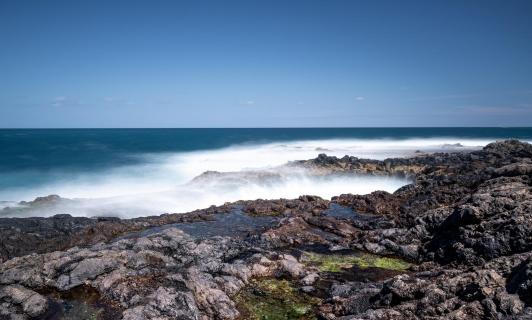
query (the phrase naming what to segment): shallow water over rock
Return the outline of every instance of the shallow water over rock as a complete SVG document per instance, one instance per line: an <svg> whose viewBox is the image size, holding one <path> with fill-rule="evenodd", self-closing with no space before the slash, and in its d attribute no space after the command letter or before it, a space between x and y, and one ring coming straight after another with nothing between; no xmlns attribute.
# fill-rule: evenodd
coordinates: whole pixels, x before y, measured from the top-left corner
<svg viewBox="0 0 532 320"><path fill-rule="evenodd" d="M152 228L139 232L129 234L118 239L138 237L143 237L158 233L169 228L178 228L191 236L198 239L203 239L218 236L243 237L249 234L261 231L270 227L280 219L279 217L269 216L250 216L243 212L240 206L228 213L214 214L212 220L195 222L188 222L172 224Z"/></svg>
<svg viewBox="0 0 532 320"><path fill-rule="evenodd" d="M42 292L49 298L49 307L48 312L44 315L43 319L48 320L107 320L120 319L122 313L120 309L112 305L105 302L94 288L85 286L80 286L64 292L56 291Z"/></svg>
<svg viewBox="0 0 532 320"><path fill-rule="evenodd" d="M364 213L358 212L348 207L339 204L334 202L331 202L328 209L323 212L324 215L337 218L339 219L343 219L355 221L364 221L366 222L382 220L383 219L382 215Z"/></svg>
<svg viewBox="0 0 532 320"><path fill-rule="evenodd" d="M334 203L330 203L329 208L323 212L324 215L343 219L354 219L358 215L355 211L350 208Z"/></svg>
<svg viewBox="0 0 532 320"><path fill-rule="evenodd" d="M238 304L242 319L257 320L312 320L317 319L313 309L320 300L298 291L290 281L272 278L270 279L266 278L264 279L255 279L236 296L235 300Z"/></svg>
<svg viewBox="0 0 532 320"><path fill-rule="evenodd" d="M393 223L390 220L386 219L384 215L380 214L366 213L358 212L352 208L339 204L335 202L330 202L328 209L323 212L324 215L335 218L341 220L347 220L349 223L358 228L366 230L368 229L383 228L388 228L393 227Z"/></svg>

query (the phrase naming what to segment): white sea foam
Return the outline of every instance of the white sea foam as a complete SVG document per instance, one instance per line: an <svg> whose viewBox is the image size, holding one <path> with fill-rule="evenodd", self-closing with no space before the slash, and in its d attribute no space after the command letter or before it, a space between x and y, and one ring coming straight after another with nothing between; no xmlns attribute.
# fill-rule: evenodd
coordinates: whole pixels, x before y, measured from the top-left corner
<svg viewBox="0 0 532 320"><path fill-rule="evenodd" d="M240 184L209 183L195 184L187 184L195 177L208 170L224 172L257 169L265 169L276 172L274 168L290 161L313 158L322 153L338 156L348 155L376 159L413 155L418 150L424 152L467 150L480 148L491 141L454 138L441 138L442 139L372 140L340 139L285 142L235 146L222 149L180 153L150 154L139 155L141 164L67 177L57 173L55 181L39 187L19 189L9 189L0 192L0 200L30 200L36 197L51 194L58 194L63 197L83 199L52 210L41 210L36 214L44 216L59 213L69 213L73 215L116 215L127 217L168 212L183 212L242 199L273 198L293 198L303 194L313 194L326 198L343 193L365 194L377 190L393 191L408 182L404 180L388 178L346 177L313 177L301 172L280 172L281 178L274 181L252 181Z"/></svg>

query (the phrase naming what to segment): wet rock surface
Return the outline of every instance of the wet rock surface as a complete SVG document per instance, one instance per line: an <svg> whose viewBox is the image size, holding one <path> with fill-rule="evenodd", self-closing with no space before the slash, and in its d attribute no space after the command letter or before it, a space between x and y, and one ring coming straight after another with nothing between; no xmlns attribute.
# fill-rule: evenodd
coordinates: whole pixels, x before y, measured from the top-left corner
<svg viewBox="0 0 532 320"><path fill-rule="evenodd" d="M121 219L114 217L99 217L95 218L75 217L68 214L60 214L47 218L38 217L30 218L0 218L0 262L15 257L33 253L42 253L61 250L76 246L84 246L107 241L126 234L176 223L196 222L213 220L213 213L227 213L232 207L221 206L198 210L184 214L166 214L158 216L129 219Z"/></svg>
<svg viewBox="0 0 532 320"><path fill-rule="evenodd" d="M343 194L328 200L308 195L293 199L240 201L185 214L172 214L128 220L79 218L64 215L48 218L0 219L0 319L193 319L532 319L532 146L518 141L506 141L491 144L476 152L424 154L408 159L367 160L350 157L337 158L320 155L317 159L289 163L322 174L408 176L413 182L391 194L380 191L365 195Z"/></svg>

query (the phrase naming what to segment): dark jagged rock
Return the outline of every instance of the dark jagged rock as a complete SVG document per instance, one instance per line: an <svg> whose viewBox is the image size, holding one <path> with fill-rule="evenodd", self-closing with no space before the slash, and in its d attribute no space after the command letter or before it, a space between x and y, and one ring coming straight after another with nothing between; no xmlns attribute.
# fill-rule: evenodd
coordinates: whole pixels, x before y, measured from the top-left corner
<svg viewBox="0 0 532 320"><path fill-rule="evenodd" d="M507 286L508 292L513 293L517 293L525 303L532 306L532 262L531 258L529 258L517 266L508 279Z"/></svg>
<svg viewBox="0 0 532 320"><path fill-rule="evenodd" d="M357 212L380 214L392 214L398 212L401 203L397 197L385 191L377 191L367 195L360 195L344 194L332 198L332 201L344 206L348 206L352 208Z"/></svg>
<svg viewBox="0 0 532 320"><path fill-rule="evenodd" d="M1 219L0 248L3 261L0 265L0 318L13 319L37 318L52 314L66 297L79 296L71 292L83 287L95 291L99 306L108 312L95 312L94 317L132 319L315 319L521 319L532 318L532 145L517 141L489 143L484 149L473 152L422 154L407 159L367 160L347 156L342 158L321 155L316 159L290 163L287 168L298 167L318 175L382 175L407 177L413 182L392 193L379 191L366 195L343 194L329 201L313 196L303 196L296 199L241 201L190 213L122 220L114 218L77 218L64 215L47 218ZM231 218L235 211L247 215L250 231L218 232L213 227L209 237L195 237L185 232L197 224L204 228ZM233 179L236 173L207 173L195 182L213 175L218 179ZM29 205L37 207L58 198L52 197ZM238 178L269 176L258 171ZM268 219L269 224L259 224L259 219ZM343 211L332 215L340 205Z"/></svg>
<svg viewBox="0 0 532 320"><path fill-rule="evenodd" d="M167 214L156 216L131 219L121 219L114 217L98 217L94 218L78 217L73 217L67 214L61 214L46 218L35 217L31 218L0 218L0 262L15 257L32 253L43 253L70 248L76 246L83 246L108 241L119 236L132 232L169 224L199 221L209 221L214 213L227 213L233 206L221 206L219 207L212 207L184 214Z"/></svg>
<svg viewBox="0 0 532 320"><path fill-rule="evenodd" d="M251 201L240 201L235 204L240 204L244 206L243 211L249 214L258 216L265 215L285 215L285 216L304 213L305 212L309 212L318 215L328 208L329 201L328 201L316 196L304 195L306 196L301 196L297 199L287 200L289 199L269 200L262 200L262 199Z"/></svg>

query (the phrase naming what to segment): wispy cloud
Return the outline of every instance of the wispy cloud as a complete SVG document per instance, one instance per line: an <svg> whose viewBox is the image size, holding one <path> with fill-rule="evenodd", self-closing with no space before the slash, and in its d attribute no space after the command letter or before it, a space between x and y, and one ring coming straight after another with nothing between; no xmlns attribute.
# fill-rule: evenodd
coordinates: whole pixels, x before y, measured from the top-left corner
<svg viewBox="0 0 532 320"><path fill-rule="evenodd" d="M51 100L49 104L53 107L58 107L75 106L79 106L83 104L83 103L80 99L76 98L72 98L68 96L56 96Z"/></svg>
<svg viewBox="0 0 532 320"><path fill-rule="evenodd" d="M54 98L53 98L51 103L51 106L56 107L60 107L64 105L68 100L69 99L65 96L58 96Z"/></svg>
<svg viewBox="0 0 532 320"><path fill-rule="evenodd" d="M361 96L357 96L355 99L358 101L362 101L365 100L365 97Z"/></svg>
<svg viewBox="0 0 532 320"><path fill-rule="evenodd" d="M241 101L240 104L243 105L249 105L247 106L255 105L255 101L253 100L247 100L245 101Z"/></svg>

